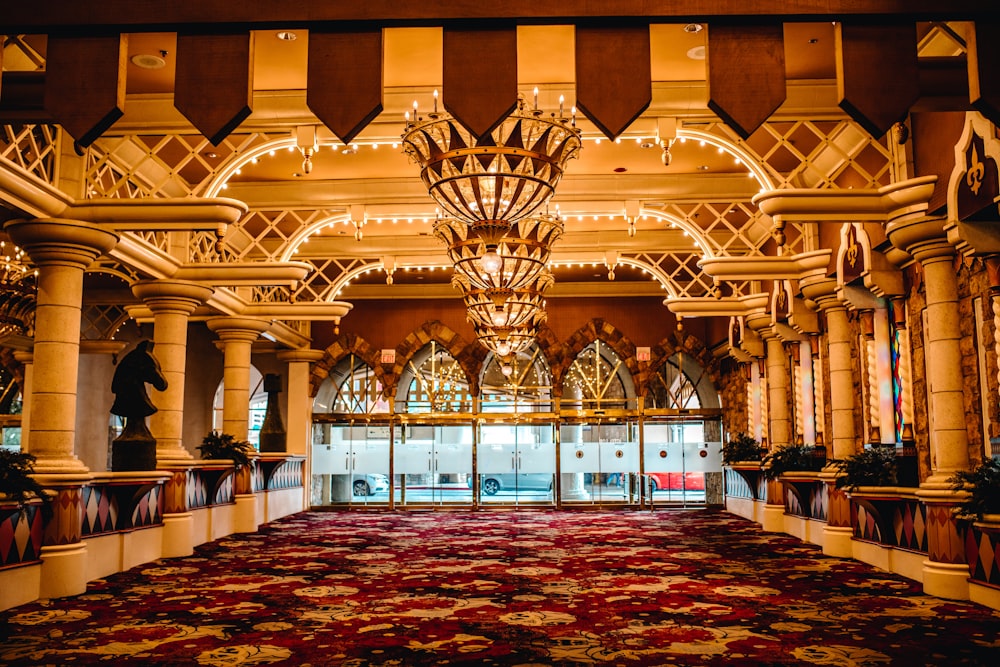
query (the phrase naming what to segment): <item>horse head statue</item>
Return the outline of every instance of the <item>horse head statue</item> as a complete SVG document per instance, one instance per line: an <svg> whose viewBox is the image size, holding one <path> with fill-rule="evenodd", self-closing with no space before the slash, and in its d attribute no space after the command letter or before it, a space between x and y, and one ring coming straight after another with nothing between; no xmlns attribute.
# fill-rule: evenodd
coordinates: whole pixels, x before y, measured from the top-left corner
<svg viewBox="0 0 1000 667"><path fill-rule="evenodd" d="M157 359L153 354L154 342L144 339L130 352L121 359L116 368L112 381L111 388L116 397L110 413L126 418L125 429L127 433L137 429L148 434L144 418L158 411L150 399L145 384L151 384L159 391L165 390L168 386Z"/></svg>

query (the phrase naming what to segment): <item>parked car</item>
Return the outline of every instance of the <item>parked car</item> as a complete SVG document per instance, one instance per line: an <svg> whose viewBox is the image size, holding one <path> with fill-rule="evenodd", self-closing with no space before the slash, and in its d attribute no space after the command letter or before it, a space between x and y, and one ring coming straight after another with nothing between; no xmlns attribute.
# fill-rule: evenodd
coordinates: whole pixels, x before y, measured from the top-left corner
<svg viewBox="0 0 1000 667"><path fill-rule="evenodd" d="M384 474L355 474L352 482L353 492L354 496L370 496L380 492L389 492L389 483L388 476Z"/></svg>
<svg viewBox="0 0 1000 667"><path fill-rule="evenodd" d="M703 472L662 472L660 473L647 473L645 475L649 482L651 491L654 492L658 490L680 491L684 490L691 491L705 491L705 480Z"/></svg>
<svg viewBox="0 0 1000 667"><path fill-rule="evenodd" d="M553 474L549 473L480 473L481 488L484 493L491 496L502 490L535 491L551 491L553 483ZM471 489L471 478L469 482Z"/></svg>

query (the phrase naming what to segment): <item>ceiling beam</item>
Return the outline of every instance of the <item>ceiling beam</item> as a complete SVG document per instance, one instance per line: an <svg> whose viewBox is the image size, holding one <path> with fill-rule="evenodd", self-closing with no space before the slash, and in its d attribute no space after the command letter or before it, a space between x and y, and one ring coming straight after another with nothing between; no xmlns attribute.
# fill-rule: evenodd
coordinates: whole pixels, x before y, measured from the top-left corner
<svg viewBox="0 0 1000 667"><path fill-rule="evenodd" d="M617 0L613 3L599 0L509 0L497 3L428 0L418 3L387 0L247 0L237 3L226 0L202 0L165 3L151 0L104 0L98 4L73 0L11 0L0 17L0 33L47 33L116 27L136 31L173 31L185 28L297 28L324 22L366 22L384 26L431 25L452 22L515 20L524 23L554 23L587 20L603 25L616 19L644 18L653 21L703 21L741 23L781 20L848 20L878 22L890 18L913 20L981 20L995 15L995 0L910 0L904 3L897 0L826 0L822 2L798 2L787 0Z"/></svg>

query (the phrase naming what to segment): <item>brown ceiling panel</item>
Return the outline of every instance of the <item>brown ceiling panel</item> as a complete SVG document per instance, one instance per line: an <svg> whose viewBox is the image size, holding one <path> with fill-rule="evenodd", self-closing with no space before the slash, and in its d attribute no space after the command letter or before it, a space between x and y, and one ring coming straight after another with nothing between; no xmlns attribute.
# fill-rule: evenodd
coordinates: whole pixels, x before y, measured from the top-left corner
<svg viewBox="0 0 1000 667"><path fill-rule="evenodd" d="M576 27L576 62L577 106L609 139L615 139L650 105L652 97L649 25L614 27Z"/></svg>
<svg viewBox="0 0 1000 667"><path fill-rule="evenodd" d="M916 29L913 23L877 26L846 24L838 24L836 43L837 55L837 82L839 106L876 138L881 137L894 123L903 120L920 94L916 37Z"/></svg>
<svg viewBox="0 0 1000 667"><path fill-rule="evenodd" d="M382 30L343 33L335 32L319 32L314 30L309 33L307 104L311 111L339 138L346 144L359 134L383 109Z"/></svg>
<svg viewBox="0 0 1000 667"><path fill-rule="evenodd" d="M477 137L484 137L513 111L517 103L517 34L515 26L487 30L445 29L443 36L443 102L446 110L451 114L467 129Z"/></svg>
<svg viewBox="0 0 1000 667"><path fill-rule="evenodd" d="M224 139L251 113L253 72L251 59L253 36L247 33L218 35L178 34L174 100L175 107L207 138L216 146Z"/></svg>
<svg viewBox="0 0 1000 667"><path fill-rule="evenodd" d="M782 24L751 26L718 25L709 27L707 55L708 73L709 107L744 139L748 138L786 99L785 75L785 57Z"/></svg>
<svg viewBox="0 0 1000 667"><path fill-rule="evenodd" d="M1000 23L976 22L972 40L968 44L968 63L970 98L971 105L993 123L1000 125L1000 68L996 67L1000 60Z"/></svg>
<svg viewBox="0 0 1000 667"><path fill-rule="evenodd" d="M44 104L47 113L83 146L88 146L123 115L125 99L125 67L127 51L127 35L92 37L64 37L50 36L48 43Z"/></svg>

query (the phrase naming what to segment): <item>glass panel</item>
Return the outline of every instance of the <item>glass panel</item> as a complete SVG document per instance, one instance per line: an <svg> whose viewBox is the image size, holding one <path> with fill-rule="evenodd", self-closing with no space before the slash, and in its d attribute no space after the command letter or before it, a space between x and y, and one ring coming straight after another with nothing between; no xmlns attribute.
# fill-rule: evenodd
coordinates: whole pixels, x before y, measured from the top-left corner
<svg viewBox="0 0 1000 667"><path fill-rule="evenodd" d="M550 424L528 425L483 424L480 428L480 438L477 451L477 464L480 483L480 503L550 503L554 500L555 444L552 438L553 429Z"/></svg>
<svg viewBox="0 0 1000 667"><path fill-rule="evenodd" d="M325 424L315 424L314 429L314 442L312 452L312 471L315 478L319 478L320 489L319 500L320 504L380 504L389 502L389 454L388 427L375 427L367 425ZM374 437L369 439L369 430Z"/></svg>
<svg viewBox="0 0 1000 667"><path fill-rule="evenodd" d="M721 443L704 441L704 425L700 422L646 422L644 426L644 453L645 489L652 503L664 502L705 503L705 472L721 472Z"/></svg>
<svg viewBox="0 0 1000 667"><path fill-rule="evenodd" d="M638 445L633 436L634 430L630 423L562 424L561 429L560 459L562 476L562 501L567 502L632 502L639 499L632 483L637 479L639 468Z"/></svg>
<svg viewBox="0 0 1000 667"><path fill-rule="evenodd" d="M399 427L394 452L394 485L395 501L403 505L450 504L472 504L472 490L469 482L472 472L472 425L466 424L431 425L409 424Z"/></svg>

